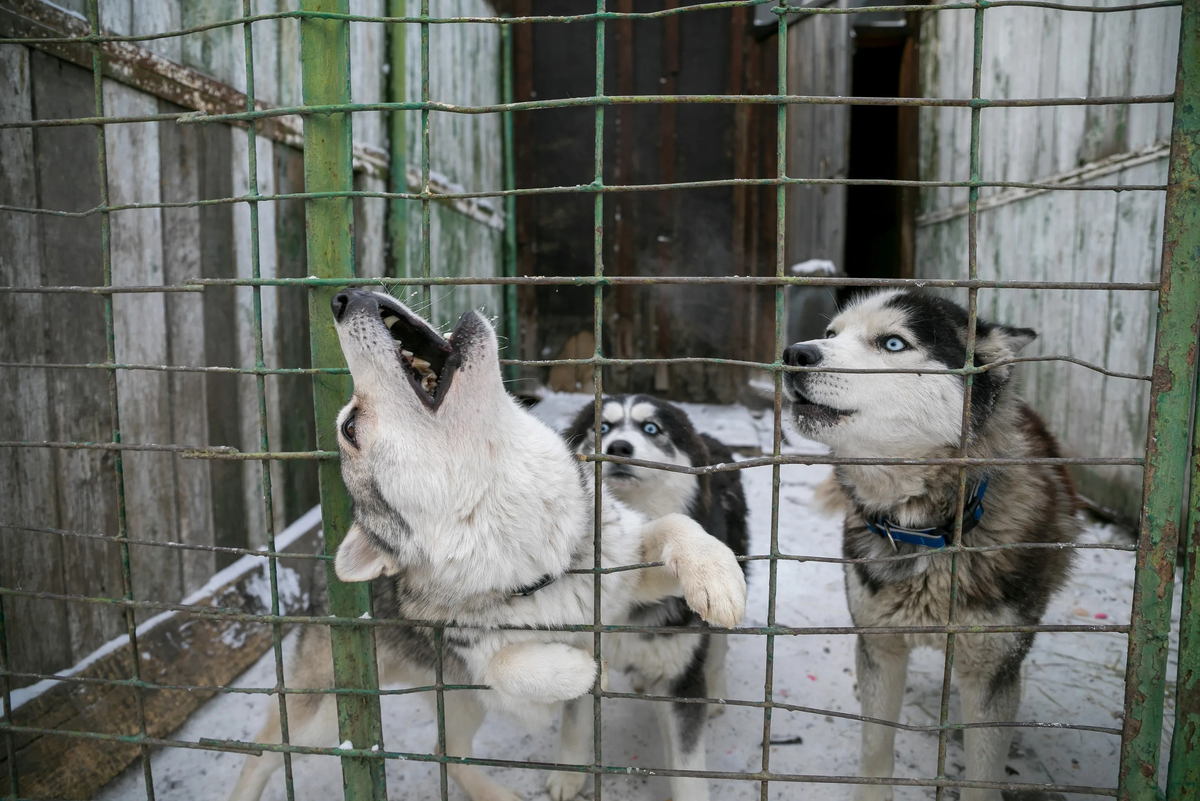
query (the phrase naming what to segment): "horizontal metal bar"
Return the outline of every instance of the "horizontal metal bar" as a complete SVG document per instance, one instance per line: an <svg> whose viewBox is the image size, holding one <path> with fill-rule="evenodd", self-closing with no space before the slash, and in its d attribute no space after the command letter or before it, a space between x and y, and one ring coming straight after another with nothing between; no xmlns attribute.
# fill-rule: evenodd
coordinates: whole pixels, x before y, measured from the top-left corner
<svg viewBox="0 0 1200 801"><path fill-rule="evenodd" d="M88 596L0 587L0 594L35 599L146 610L183 612L200 618L269 624L314 624L340 627L401 625L419 628L455 628L470 629L479 627L454 622L389 618L376 618L258 614L253 614L230 608L188 605L168 602ZM843 626L753 626L730 628L708 627L705 631L743 635L771 635L788 636L882 634L982 634L1023 632L1074 633L1128 633L1129 624L1093 624L971 625L951 624L939 626L891 626L869 627ZM679 634L679 627L605 624L526 626L498 624L492 629L521 631Z"/></svg>
<svg viewBox="0 0 1200 801"><path fill-rule="evenodd" d="M187 453L209 453L214 455L241 456L236 448L225 446L200 447L174 444L140 444L119 442L57 441L0 441L0 448L44 448L68 450L97 450L118 452L137 451Z"/></svg>
<svg viewBox="0 0 1200 801"><path fill-rule="evenodd" d="M1082 184L1074 182L1048 183L974 180L957 181L839 178L743 178L657 184L601 185L591 184L568 186L461 192L391 192L356 190L336 192L306 192L215 198L191 201L135 203L100 205L77 212L0 204L0 211L70 218L83 218L106 212L110 213L133 210L188 208L228 204L342 197L393 200L430 200L443 203L478 221L478 215L467 214L452 204L465 200L496 197L516 197L561 194L609 194L731 187L766 186L877 186L947 188L988 187L1036 192L1059 191L1111 192L1116 193L1142 191L1165 192L1167 186L1159 184Z"/></svg>
<svg viewBox="0 0 1200 801"><path fill-rule="evenodd" d="M702 104L737 105L837 105L860 106L949 107L972 109L1157 104L1174 103L1175 97L1169 94L1081 97L1018 98L958 98L718 94L685 94L610 95L479 105L452 104L440 101L415 101L292 106L218 114L193 112L115 117L101 116L0 122L0 130L13 129L132 124L169 121L186 124L243 123L254 120L364 112L427 111L471 115L552 109L632 105L679 105Z"/></svg>
<svg viewBox="0 0 1200 801"><path fill-rule="evenodd" d="M267 559L271 558L327 561L332 561L335 557L330 555L293 552L279 552L271 553L264 550L172 542L167 542L116 537L104 534L0 522L0 529L19 530L33 533L91 539L116 545L125 544L183 550L222 553L243 556L252 556Z"/></svg>
<svg viewBox="0 0 1200 801"><path fill-rule="evenodd" d="M815 774L794 774L758 771L748 772L699 771L600 765L576 765L540 762L443 756L426 753L395 752L386 750L327 748L274 743L256 743L233 740L205 740L196 742L139 735L125 735L0 724L0 730L21 734L102 740L130 745L142 745L158 747L250 752L262 751L333 756L352 756L371 759L386 759L546 771L573 772L626 776L674 776L729 780L830 784L862 784L917 787L947 787L1073 793L1115 797L1116 789L1077 785L1043 784L974 781L946 778L921 778L842 776Z"/></svg>
<svg viewBox="0 0 1200 801"><path fill-rule="evenodd" d="M865 374L970 375L982 374L1002 366L1021 363L1059 362L1077 365L1110 377L1150 382L1150 375L1110 370L1078 358L1061 355L1048 355L1033 357L1013 357L970 368L945 368L930 370L919 370L911 368L843 368L801 367L771 363L709 357L629 358L590 357L579 359L528 360L502 359L500 364L533 367L573 366L650 366L678 364L707 364L756 369L766 372L798 373L803 372ZM348 368L243 368L107 363L60 363L0 362L0 369L74 369L262 375L348 374Z"/></svg>
<svg viewBox="0 0 1200 801"><path fill-rule="evenodd" d="M712 94L683 94L663 95L648 94L644 95L606 95L475 105L452 104L440 101L417 101L293 106L213 115L196 112L180 116L179 123L200 124L267 119L282 116L310 116L363 111L430 111L471 115L569 108L588 108L633 105L681 105L704 104L769 105L773 106L792 105L896 106L907 107L957 107L970 109L1157 104L1174 103L1174 94L1079 97L1031 98L954 98L782 95Z"/></svg>
<svg viewBox="0 0 1200 801"><path fill-rule="evenodd" d="M264 550L123 538L97 533L0 522L0 529L20 530L30 533L91 539L110 544L126 544L184 550L224 553L268 559L292 559L322 561L334 561L333 555L290 552L271 553ZM1136 551L1137 546L1133 544L1105 543L1061 543L1021 542L983 546L948 545L938 551L942 554L959 553L982 553L1019 550L1057 550L1080 551L1085 550ZM772 559L801 563L868 564L925 558L928 554L922 552L856 558L830 557L783 553L775 555L740 555L735 558L740 562L768 561ZM566 571L571 574L600 574L605 575L662 566L663 562L644 562L601 568L579 568Z"/></svg>
<svg viewBox="0 0 1200 801"><path fill-rule="evenodd" d="M332 286L339 287L378 286L539 285L549 286L700 285L789 286L1016 289L1040 290L1051 289L1114 291L1159 291L1159 284L1154 282L1106 282L907 278L878 278L831 276L669 276L583 275L579 276L498 276L386 277L353 279L297 278L239 278L235 279L189 278L185 283L209 286Z"/></svg>
<svg viewBox="0 0 1200 801"><path fill-rule="evenodd" d="M723 0L719 2L704 3L651 12L604 12L576 15L555 15L500 17L376 16L292 11L253 15L168 31L136 35L90 34L73 37L33 37L0 39L0 44L85 44L119 42L142 42L172 38L249 23L283 19L333 19L364 23L393 24L485 24L505 25L541 23L573 23L615 20L652 20L694 12L757 6L772 3L776 0ZM1166 0L1107 7L1098 7L1029 0L985 0L971 3L958 2L935 5L918 4L837 8L785 5L771 9L775 13L811 15L826 14L837 15L882 12L933 12L1008 7L1038 8L1082 13L1112 13L1181 6L1180 0Z"/></svg>
<svg viewBox="0 0 1200 801"><path fill-rule="evenodd" d="M1056 722L1020 721L1004 721L948 724L944 726L908 724L833 710L780 702L702 697L682 697L602 691L603 698L664 703L707 704L755 708L767 708L795 713L819 715L870 723L905 731L923 733L991 728L1051 729L1093 732L1120 736L1121 730L1117 728ZM19 679L105 686L124 686L156 691L210 692L216 694L282 695L356 695L399 696L438 691L464 691L491 690L489 685L431 685L386 689L341 688L239 687L223 685L186 685L157 683L143 680L75 676L0 670L0 674ZM679 633L689 633L689 626L680 626Z"/></svg>

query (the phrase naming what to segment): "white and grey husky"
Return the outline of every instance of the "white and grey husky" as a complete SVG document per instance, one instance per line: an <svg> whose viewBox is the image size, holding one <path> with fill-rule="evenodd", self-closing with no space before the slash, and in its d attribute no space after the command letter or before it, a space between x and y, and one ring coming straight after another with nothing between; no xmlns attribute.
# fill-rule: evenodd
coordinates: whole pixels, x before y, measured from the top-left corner
<svg viewBox="0 0 1200 801"><path fill-rule="evenodd" d="M674 404L642 394L604 397L601 408L600 449L595 447L595 412L592 403L582 409L564 435L577 452L605 454L688 467L734 462L732 454L722 442L696 431L686 413ZM603 466L604 488L625 504L652 518L674 513L686 514L739 555L747 555L748 540L746 504L739 472L725 472L702 476L607 462ZM638 692L681 698L724 698L727 634L688 634L646 635L625 634L606 636L602 650L609 667L629 672ZM702 771L706 769L704 729L708 715L724 711L721 705L654 702L654 707L663 737L668 769ZM578 762L590 752L589 706L576 700L566 704L560 762ZM630 619L648 626L704 627L701 619L676 597L634 609ZM701 801L709 797L705 778L672 777L671 790L673 801ZM585 777L581 774L557 773L552 777L551 796L556 801L574 796Z"/></svg>
<svg viewBox="0 0 1200 801"><path fill-rule="evenodd" d="M593 574L570 572L594 567L594 534L600 537L601 563L607 567L658 561L664 566L602 575L602 622L624 624L637 607L678 595L707 622L725 628L739 623L745 611L745 580L733 553L684 514L667 515L651 521L609 496L603 500L601 530L594 533L593 468L579 462L559 435L528 414L503 389L495 333L485 317L466 312L448 339L389 295L353 290L338 293L332 302L336 328L354 383L354 396L338 416L342 476L354 502L354 522L336 554L336 573L344 581L374 581L374 616L454 622L445 632L444 680L448 683L487 684L491 690L445 692L446 754L469 758L473 736L488 708L505 711L535 725L547 723L558 705L590 691L604 676L592 653L592 632L521 630L507 627L558 627L593 623ZM396 625L375 629L381 683L432 684L435 664L430 630ZM292 694L286 701L293 744L330 743L336 734L333 696ZM289 686L301 688L333 686L328 628L312 625L304 630L288 675ZM509 801L518 797L474 766L453 764L447 770L473 801ZM283 758L270 753L248 759L232 797L256 800ZM279 741L277 706L272 706L258 741Z"/></svg>
<svg viewBox="0 0 1200 801"><path fill-rule="evenodd" d="M958 466L839 465L821 490L827 507L845 512L843 556L857 561L845 565L846 588L852 619L859 628L947 625L951 590L951 556L939 550L951 541L957 515L963 511L962 544L971 547L1074 542L1079 531L1077 496L1068 472L1063 466L1015 465L969 467L964 508L958 508ZM796 367L911 370L901 374L792 372L784 380L794 425L801 434L827 444L835 457L933 458L954 456L959 445L964 408L964 378L930 371L964 366L969 319L963 307L943 298L909 292L887 291L860 296L832 320L824 338L787 347L784 362ZM973 458L1059 457L1059 446L1035 412L1013 391L1009 359L1036 336L1032 330L978 321L974 365L991 368L974 376L966 451ZM964 625L1035 625L1041 620L1051 596L1063 585L1072 561L1068 549L1019 548L958 554L957 623ZM959 634L953 663L966 724L1014 722L1021 700L1021 667L1034 638L1031 632ZM863 633L857 639L857 678L864 717L899 722L910 648L920 646L945 647L946 635ZM1004 782L1011 727L965 728L966 780ZM862 724L861 776L891 778L894 767L894 727ZM859 786L860 799L891 799L891 786ZM975 788L963 790L963 799L1000 801L998 789Z"/></svg>

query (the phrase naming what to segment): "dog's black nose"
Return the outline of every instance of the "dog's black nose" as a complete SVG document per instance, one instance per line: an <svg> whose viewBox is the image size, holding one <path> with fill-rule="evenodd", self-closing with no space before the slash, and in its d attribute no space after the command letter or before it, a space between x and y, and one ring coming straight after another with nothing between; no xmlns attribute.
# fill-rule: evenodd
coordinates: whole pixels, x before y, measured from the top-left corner
<svg viewBox="0 0 1200 801"><path fill-rule="evenodd" d="M331 301L331 306L335 321L340 321L346 310L350 304L350 294L344 291L336 294Z"/></svg>
<svg viewBox="0 0 1200 801"><path fill-rule="evenodd" d="M784 363L790 366L803 367L816 365L823 359L820 349L815 345L800 343L796 343L785 349L783 355Z"/></svg>
<svg viewBox="0 0 1200 801"><path fill-rule="evenodd" d="M631 458L634 454L634 447L628 441L622 440L618 440L609 444L606 450L607 454L620 457Z"/></svg>

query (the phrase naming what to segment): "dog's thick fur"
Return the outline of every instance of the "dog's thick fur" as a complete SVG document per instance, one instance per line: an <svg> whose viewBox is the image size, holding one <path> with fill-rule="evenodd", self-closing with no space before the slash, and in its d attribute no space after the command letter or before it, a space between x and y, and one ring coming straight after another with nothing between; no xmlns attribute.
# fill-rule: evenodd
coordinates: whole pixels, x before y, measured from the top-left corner
<svg viewBox="0 0 1200 801"><path fill-rule="evenodd" d="M491 690L445 692L447 753L469 758L473 736L488 708L503 710L534 725L547 723L560 704L588 692L598 679L591 632L521 630L501 627L552 627L593 623L594 575L569 571L594 567L594 470L580 463L559 436L534 418L504 391L495 334L487 320L473 311L463 315L449 340L389 295L354 290L340 293L332 301L337 332L354 382L354 396L338 418L342 476L354 502L354 522L336 553L335 570L343 581L377 581L376 615L456 623L445 633L445 682L489 685ZM679 595L705 620L721 627L737 625L745 610L745 580L733 554L686 515L669 515L650 521L607 495L602 503L601 560L603 567L662 561L664 566L605 574L601 580L603 624L623 624L638 606ZM375 630L381 683L432 684L435 665L430 630L390 627ZM315 744L332 740L334 698L318 695L288 697L291 743ZM311 627L304 634L288 680L291 687L331 687L329 636L325 628ZM517 797L473 766L449 765L449 773L473 801L509 801ZM282 756L249 757L233 798L257 799ZM259 739L279 738L276 706Z"/></svg>
<svg viewBox="0 0 1200 801"><path fill-rule="evenodd" d="M947 457L957 454L963 417L964 381L960 376L925 372L932 369L960 368L965 364L968 316L962 307L944 298L888 290L859 297L830 322L826 339L793 345L784 352L787 364L813 368L911 368L907 374L787 373L784 383L795 428L803 435L827 444L835 457ZM955 466L840 466L821 490L826 506L844 512L844 555L849 559L910 558L846 564L846 589L853 621L858 627L939 626L948 624L951 556L923 546L892 542L868 529L864 521L882 518L911 529L951 525L958 512L959 469ZM1009 465L969 468L967 492L986 476L985 511L977 527L961 536L964 546L1073 542L1079 532L1078 501L1070 476L1063 466ZM975 365L997 365L975 376L969 413L968 456L986 458L1059 457L1059 447L1039 417L1011 388L1011 364L1002 364L1036 336L1034 331L979 321L976 328ZM959 554L956 623L964 625L1029 625L1039 623L1053 594L1064 584L1071 562L1068 550L1033 548ZM965 723L1015 721L1020 702L1021 667L1034 637L1030 633L958 634L953 659ZM864 717L899 721L910 648L919 646L945 647L945 635L862 634L858 635L857 676ZM1004 781L1011 728L968 728L964 733L967 780ZM894 767L894 728L863 723L861 775L891 778ZM891 799L890 786L859 786L859 799ZM964 789L965 801L1000 801L998 790Z"/></svg>
<svg viewBox="0 0 1200 801"><path fill-rule="evenodd" d="M613 493L620 501L651 518L673 513L685 513L738 555L746 555L748 547L747 510L739 472L727 472L701 476L605 462L603 469L604 491ZM662 635L613 635L605 638L603 652L610 667L629 672L638 692L683 698L725 698L725 656L728 650L727 635L699 633ZM674 404L641 394L604 397L601 409L601 453L689 467L733 462L733 455L722 442L696 431L686 413ZM708 716L724 709L692 703L653 703L663 737L668 769L703 771L706 767L704 728ZM564 722L559 762L578 762L590 753L588 705L575 701L566 703ZM649 626L704 627L702 620L676 597L633 610L630 620ZM596 453L594 404L583 407L564 434L570 446L580 453ZM674 801L701 801L708 798L707 781L701 778L671 777L671 790ZM581 774L556 773L551 776L551 797L556 801L574 796L586 777Z"/></svg>

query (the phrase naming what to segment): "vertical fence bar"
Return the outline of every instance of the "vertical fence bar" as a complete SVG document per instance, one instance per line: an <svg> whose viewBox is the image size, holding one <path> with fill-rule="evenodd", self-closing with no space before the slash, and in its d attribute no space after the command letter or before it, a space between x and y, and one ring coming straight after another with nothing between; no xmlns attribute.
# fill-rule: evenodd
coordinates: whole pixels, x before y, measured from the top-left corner
<svg viewBox="0 0 1200 801"><path fill-rule="evenodd" d="M949 631L946 636L939 710L939 725L936 773L938 779L946 779L946 761L949 737L948 720L956 642L956 635ZM978 186L971 185L968 196L968 277L973 280L978 279ZM984 7L974 11L973 41L972 101L978 101L981 95L982 62L984 35ZM970 181L980 181L980 156L979 149L982 107L976 102L972 102L969 154ZM972 286L968 291L968 315L964 367L969 368L974 365L976 336L978 289ZM966 456L970 432L973 374L965 374L963 385L963 399L958 456ZM952 539L954 547L961 546L966 482L966 466L958 469L958 483ZM959 553L950 553L950 581L947 625L957 624L957 605L960 576L958 572ZM943 801L946 787L940 784L935 791L935 801Z"/></svg>
<svg viewBox="0 0 1200 801"><path fill-rule="evenodd" d="M104 286L112 286L111 227L105 128L101 122L96 127L96 140L101 211L101 247L103 280ZM119 548L122 574L123 596L126 601L134 600L130 555L128 544L128 527L122 450L112 450L117 499L117 515ZM124 613L131 660L131 680L136 683L133 694L137 715L139 736L144 739L147 734L144 691L141 686L140 663L135 610L127 606ZM99 44L94 42L91 46L95 117L104 118L102 59ZM112 442L119 444L121 439L117 369L109 369L108 384L112 430ZM112 293L103 296L107 360L116 365L115 340L115 323ZM141 747L144 783L147 801L154 801L155 794L149 747L143 743ZM88 0L87 13L92 35L100 35L99 0Z"/></svg>
<svg viewBox="0 0 1200 801"><path fill-rule="evenodd" d="M428 278L431 274L431 211L429 195L430 189L430 113L427 107L421 109L421 191L423 195L421 202L421 276ZM430 98L429 36L430 26L427 21L421 22L420 47L421 99L422 103L428 103ZM430 320L435 324L431 302L431 285L425 283L421 288L422 303ZM430 15L429 0L421 0L421 17L426 20Z"/></svg>
<svg viewBox="0 0 1200 801"><path fill-rule="evenodd" d="M259 448L264 453L270 453L264 368L265 369L261 295L262 288L256 285L251 288L253 300L253 331L255 351L256 385L259 419ZM275 536L271 460L265 458L261 464L262 473L261 484L265 516L265 529L268 555L268 573L271 596L271 615L280 615ZM257 177L257 122L252 119L247 124L248 150L248 188L250 224L252 278L261 278L258 201L253 199L259 196ZM281 625L276 622L272 624L272 644L280 719L281 742L287 744L290 740L286 700ZM245 54L246 102L247 112L255 109L255 83L253 33L252 24L248 22L242 25ZM283 756L286 798L290 801L295 799L291 753L284 751ZM243 0L243 18L253 16L251 0Z"/></svg>
<svg viewBox="0 0 1200 801"><path fill-rule="evenodd" d="M503 256L504 276L511 278L517 275L517 250L516 199L514 195L504 197L505 217ZM508 359L519 359L520 351L519 345L520 339L517 290L515 283L504 286L504 297L505 331L507 339L505 354ZM501 67L502 71L501 103L512 104L514 97L513 68L513 33L511 25L503 25L501 31ZM515 189L514 120L512 111L506 111L502 113L503 155L504 170L503 187L506 191ZM506 378L514 383L519 377L519 364L505 367Z"/></svg>
<svg viewBox="0 0 1200 801"><path fill-rule="evenodd" d="M1158 776L1173 583L1188 457L1187 433L1194 392L1200 298L1200 211L1197 207L1197 183L1200 178L1200 48L1197 43L1200 0L1183 0L1181 37L1164 226L1164 236L1143 495L1125 682L1125 708L1118 790L1121 801L1154 801L1159 795ZM1189 657L1187 701L1195 710L1197 642L1189 636L1187 651L1181 650L1180 677L1185 676L1184 656ZM1190 735L1178 733L1175 746L1186 753L1185 737L1196 738L1193 720ZM1181 762L1175 770L1175 777L1197 770Z"/></svg>
<svg viewBox="0 0 1200 801"><path fill-rule="evenodd" d="M1191 290L1191 322L1195 326L1196 306L1200 304L1200 281L1196 275L1200 265L1200 0L1183 0L1170 167L1165 213L1163 261L1164 283L1170 274L1178 290L1180 281L1190 281L1184 288ZM1175 717L1167 780L1167 798L1173 801L1200 798L1200 581L1196 578L1200 565L1200 429L1193 427L1190 517L1181 613ZM1168 610L1160 614L1169 630L1169 595L1166 595ZM1200 389L1193 383L1194 403L1200 403ZM1189 331L1195 354L1196 330ZM1186 315L1186 306L1179 311Z"/></svg>
<svg viewBox="0 0 1200 801"><path fill-rule="evenodd" d="M775 291L774 362L773 431L772 456L781 456L782 437L783 375L781 369L784 344L785 288L780 284ZM772 465L772 489L767 626L776 626L776 608L779 548L781 465L776 463ZM775 635L767 633L766 642L761 770L764 775L770 773L770 748L772 717ZM784 277L786 268L786 186L782 181L776 188L776 278ZM777 94L787 95L788 25L786 12L777 15ZM781 103L777 108L776 178L786 178L787 128L787 106ZM764 778L760 785L760 799L767 801L770 781Z"/></svg>
<svg viewBox="0 0 1200 801"><path fill-rule="evenodd" d="M306 105L340 105L351 102L350 79L349 22L343 19L303 17L301 24L301 51L303 71L303 98ZM347 192L353 189L351 119L347 112L304 117L305 188L309 192ZM306 199L308 273L321 278L353 278L353 206L350 197ZM377 689L378 682L373 629L366 627L330 627L335 687ZM326 554L335 554L351 523L351 502L340 478L337 461L319 461L319 481ZM337 694L339 738L363 749L382 742L379 695ZM314 367L341 367L345 364L332 323L330 303L335 287L311 287L309 296L312 363ZM350 377L323 373L313 375L317 449L337 450L335 418L350 394ZM346 800L386 799L384 764L381 759L345 757L341 758ZM344 584L337 579L332 562L326 562L330 615L357 618L372 609L369 583ZM349 0L301 0L304 12L349 14Z"/></svg>
<svg viewBox="0 0 1200 801"><path fill-rule="evenodd" d="M598 676L602 665L601 640L601 587L602 575L598 572L602 565L602 463L596 462L594 466L594 566L597 570L593 575L594 608L593 619L593 644ZM603 251L603 211L604 193L596 192L594 199L594 275L599 278L604 274ZM605 23L603 17L596 19L595 42L595 96L602 97L605 89ZM604 107L598 104L594 113L594 187L603 187L603 149ZM602 698L600 684L597 680L594 690L593 701L593 765L599 767L602 763ZM603 315L603 285L597 282L594 289L594 352L597 360L602 359ZM597 361L593 368L594 388L594 442L601 443L602 403L602 365ZM602 774L598 771L593 774L593 788L595 801L602 800ZM596 13L603 14L605 10L605 0L597 0Z"/></svg>
<svg viewBox="0 0 1200 801"><path fill-rule="evenodd" d="M388 175L390 193L404 193L407 189L407 111L394 110L388 113L389 154ZM394 277L409 277L407 257L407 201L388 200L387 229L389 253L388 274ZM388 56L388 102L400 103L406 100L407 25L392 23L387 28ZM388 0L388 14L393 18L407 15L407 0Z"/></svg>

